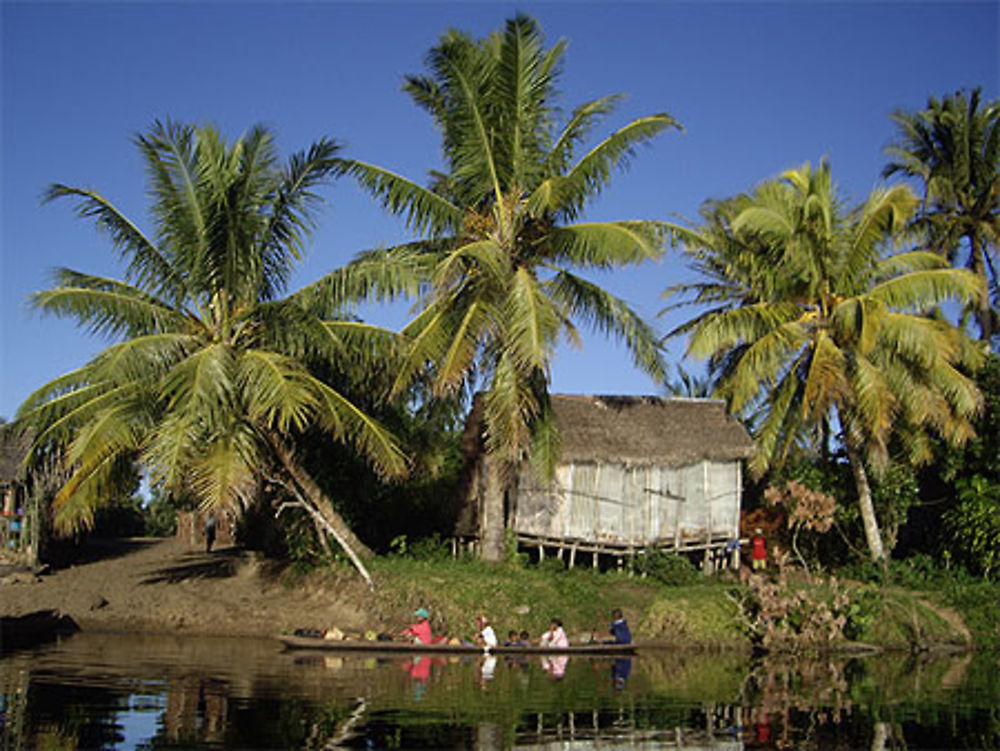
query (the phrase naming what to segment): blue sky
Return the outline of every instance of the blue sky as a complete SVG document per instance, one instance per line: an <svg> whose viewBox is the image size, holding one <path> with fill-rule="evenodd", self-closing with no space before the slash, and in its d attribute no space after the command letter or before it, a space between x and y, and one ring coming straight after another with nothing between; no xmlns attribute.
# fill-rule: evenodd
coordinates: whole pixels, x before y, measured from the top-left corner
<svg viewBox="0 0 1000 751"><path fill-rule="evenodd" d="M538 18L550 43L563 36L569 40L561 86L565 109L601 95L623 91L629 99L605 125L604 133L642 114L665 111L681 121L686 132L661 135L592 207L587 219L694 217L702 200L737 193L785 169L828 156L842 192L858 200L877 184L892 126L887 115L896 108L919 109L929 96L982 85L986 98L998 98L998 2L596 3L239 2L23 3L0 0L0 416L10 418L32 389L84 362L104 344L65 320L39 317L27 308L26 295L48 286L52 267L67 266L94 274L122 275L109 243L64 203L41 206L38 198L52 181L97 189L147 229L144 171L131 139L157 118L216 124L232 138L256 122L272 126L286 155L327 134L344 143L346 155L373 161L419 180L439 163L438 140L428 117L400 91L403 74L422 72L423 54L449 26L483 36L519 10ZM346 262L358 251L406 238L405 229L345 180L324 190L328 204L293 289ZM552 390L577 393L656 393L657 386L634 369L622 349L590 335L580 351L561 348L553 367ZM656 264L594 277L652 319L661 306L660 292L686 275L679 256L669 255ZM405 321L406 307L363 310L367 319L397 327ZM680 360L683 342L671 346L671 361ZM681 319L659 320L664 330Z"/></svg>

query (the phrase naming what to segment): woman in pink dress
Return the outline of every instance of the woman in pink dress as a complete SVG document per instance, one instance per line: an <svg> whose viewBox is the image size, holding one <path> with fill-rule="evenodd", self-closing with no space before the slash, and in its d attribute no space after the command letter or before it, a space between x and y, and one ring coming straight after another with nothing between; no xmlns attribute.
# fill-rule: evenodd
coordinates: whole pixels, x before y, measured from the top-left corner
<svg viewBox="0 0 1000 751"><path fill-rule="evenodd" d="M553 618L547 631L540 637L540 646L547 647L564 648L569 646L568 638L559 619Z"/></svg>

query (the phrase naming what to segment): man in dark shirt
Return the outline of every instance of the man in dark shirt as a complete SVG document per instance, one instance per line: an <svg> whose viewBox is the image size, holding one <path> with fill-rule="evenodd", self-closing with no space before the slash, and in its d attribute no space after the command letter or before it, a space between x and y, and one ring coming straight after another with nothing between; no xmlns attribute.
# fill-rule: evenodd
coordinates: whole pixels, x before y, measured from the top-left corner
<svg viewBox="0 0 1000 751"><path fill-rule="evenodd" d="M610 628L610 632L614 639L614 643L619 644L630 644L632 640L630 630L621 610L617 608L612 611L613 621Z"/></svg>

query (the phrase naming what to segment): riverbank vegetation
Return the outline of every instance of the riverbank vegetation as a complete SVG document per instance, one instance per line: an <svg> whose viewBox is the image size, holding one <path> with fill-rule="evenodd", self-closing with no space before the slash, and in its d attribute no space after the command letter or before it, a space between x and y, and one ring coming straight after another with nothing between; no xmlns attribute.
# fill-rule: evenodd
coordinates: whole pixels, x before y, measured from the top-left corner
<svg viewBox="0 0 1000 751"><path fill-rule="evenodd" d="M153 226L147 234L96 191L56 184L47 192L105 231L126 267L122 281L64 268L32 304L111 341L92 361L36 390L4 431L27 430L35 442L18 481L44 513L50 536L90 531L171 534L177 509L236 509L241 543L284 560L292 577L348 561L373 589L372 600L387 621L418 603L431 608L447 629L464 630L474 613L485 610L505 629L539 631L556 614L577 632L599 627L613 605L629 610L641 635L704 647L737 644L799 649L854 640L887 646L998 642L1000 633L1000 359L994 353L1000 295L996 266L1000 221L1000 102L983 102L980 90L930 99L925 109L892 114L898 136L887 152L886 176L897 180L857 202L837 191L831 160L795 166L730 198L705 202L699 221L582 221L587 205L653 140L681 126L665 112L638 118L592 143L591 131L613 113L619 95L601 96L557 117L564 41L547 48L536 22L519 15L484 40L449 31L427 56L428 73L407 77L405 90L442 133L443 166L426 186L345 154L333 139L324 137L282 162L270 131L258 127L230 142L215 128L162 121L136 139L149 173ZM623 343L656 392L722 398L757 444L743 492L743 531L761 528L768 542L769 571L763 576L704 578L687 559L656 554L623 556L622 571L569 571L560 559L531 566L503 534L503 498L519 461L532 461L541 477L550 477L561 445L549 405L549 371L559 340L575 341L581 325ZM318 217L319 189L338 178L352 178L414 233L403 246L366 252L299 291L286 289ZM683 338L705 374L672 383L657 327L584 274L662 258L686 262L698 280L666 291L672 305L693 305L691 319L667 335ZM450 557L465 455L460 429L477 391L483 392L483 447L492 457L480 550L491 563ZM394 333L358 321L356 305L402 298L418 302L413 320ZM137 500L140 477L149 485L148 498Z"/></svg>
<svg viewBox="0 0 1000 751"><path fill-rule="evenodd" d="M402 629L415 606L428 607L435 632L471 639L476 614L486 614L502 639L511 630L539 636L554 616L562 620L572 640L605 639L613 607L623 608L636 638L684 648L743 651L751 649L805 653L856 649L923 650L993 647L1000 644L1000 615L996 606L1000 585L938 571L916 573L906 564L894 566L888 576L865 577L865 571L846 569L827 576L807 579L794 567L767 575L740 577L729 574L707 577L684 559L674 568L685 567L689 575L682 583L676 576L667 582L636 570L568 569L554 559L540 566L517 559L491 564L472 558L455 559L441 551L433 555L406 553L379 557L371 567L378 587L368 606L373 620L391 629ZM338 587L339 576L325 567L287 569L285 586Z"/></svg>

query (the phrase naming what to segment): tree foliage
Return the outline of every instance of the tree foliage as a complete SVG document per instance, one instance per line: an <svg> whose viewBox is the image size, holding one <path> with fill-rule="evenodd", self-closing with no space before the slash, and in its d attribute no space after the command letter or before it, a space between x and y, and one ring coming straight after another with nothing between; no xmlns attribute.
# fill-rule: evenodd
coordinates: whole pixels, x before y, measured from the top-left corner
<svg viewBox="0 0 1000 751"><path fill-rule="evenodd" d="M983 340L989 342L997 330L997 307L1000 303L1000 285L995 260L1000 244L1000 101L982 103L980 87L968 94L959 91L939 99L930 96L925 109L915 112L897 111L891 116L897 127L897 139L885 151L890 160L883 172L886 176L898 173L919 179L923 189L923 203L914 221L928 232L930 248L955 264L963 262L992 289L993 306L988 297L981 297L967 310L975 316Z"/></svg>
<svg viewBox="0 0 1000 751"><path fill-rule="evenodd" d="M632 265L660 255L663 225L647 220L580 222L585 206L609 184L613 172L627 166L640 146L677 124L668 114L655 114L630 121L590 148L584 147L593 129L611 113L621 97L607 96L579 105L565 121L559 117L557 83L566 42L547 48L534 20L520 14L483 40L450 30L426 56L427 74L407 76L404 90L432 117L441 134L444 171L432 174L428 188L371 163L345 159L342 167L391 212L403 218L419 239L387 250L363 254L350 266L313 286L317 293L333 285L372 297L418 295L418 311L403 333L410 347L397 379L396 392L431 367L433 395L441 396L482 385L485 449L497 464L512 468L529 450L542 477L551 477L559 447L546 392L551 361L560 338L577 344L579 323L625 342L635 364L660 383L665 375L657 340L650 327L626 303L576 272Z"/></svg>
<svg viewBox="0 0 1000 751"><path fill-rule="evenodd" d="M705 307L671 334L688 336L688 354L709 359L715 376L715 395L725 398L733 411L747 417L758 446L750 468L758 475L808 446L823 451L829 438L836 437L846 450L855 477L869 547L875 559L884 555L866 469L884 470L890 461L890 439L897 439L911 462L927 461L931 455L930 433L959 444L974 435L971 421L982 400L974 382L964 374L982 359L978 349L954 325L928 313L948 299L971 302L983 294L979 279L970 272L948 268L936 254L916 251L885 254L890 244L902 240L918 201L906 187L878 188L860 205L850 206L838 196L827 161L814 169L808 164L763 183L751 193L705 206L700 225L676 228L686 252L707 280L669 289L666 296L686 295L684 302Z"/></svg>
<svg viewBox="0 0 1000 751"><path fill-rule="evenodd" d="M317 190L335 172L338 144L324 138L280 164L272 133L256 126L229 144L215 128L160 121L135 139L146 165L154 233L146 234L97 191L53 184L46 200L72 200L78 213L106 233L126 268L124 281L63 268L56 272L56 286L32 295L33 306L45 313L71 319L111 342L89 362L41 387L19 408L19 420L37 427L36 453L53 444L68 446L64 460L73 472L55 497L55 517L62 530L91 526L96 510L139 461L154 486L198 498L203 508L250 505L269 472L283 477L294 496L332 525L349 546L364 549L340 524L330 501L303 488L291 444L295 435L316 426L334 441L346 442L388 476L405 472L405 457L387 430L315 373L317 364L333 362L360 368L392 348L390 334L334 314L340 303L328 295L322 302L328 315L320 317L283 295L295 264L300 260L320 202Z"/></svg>

